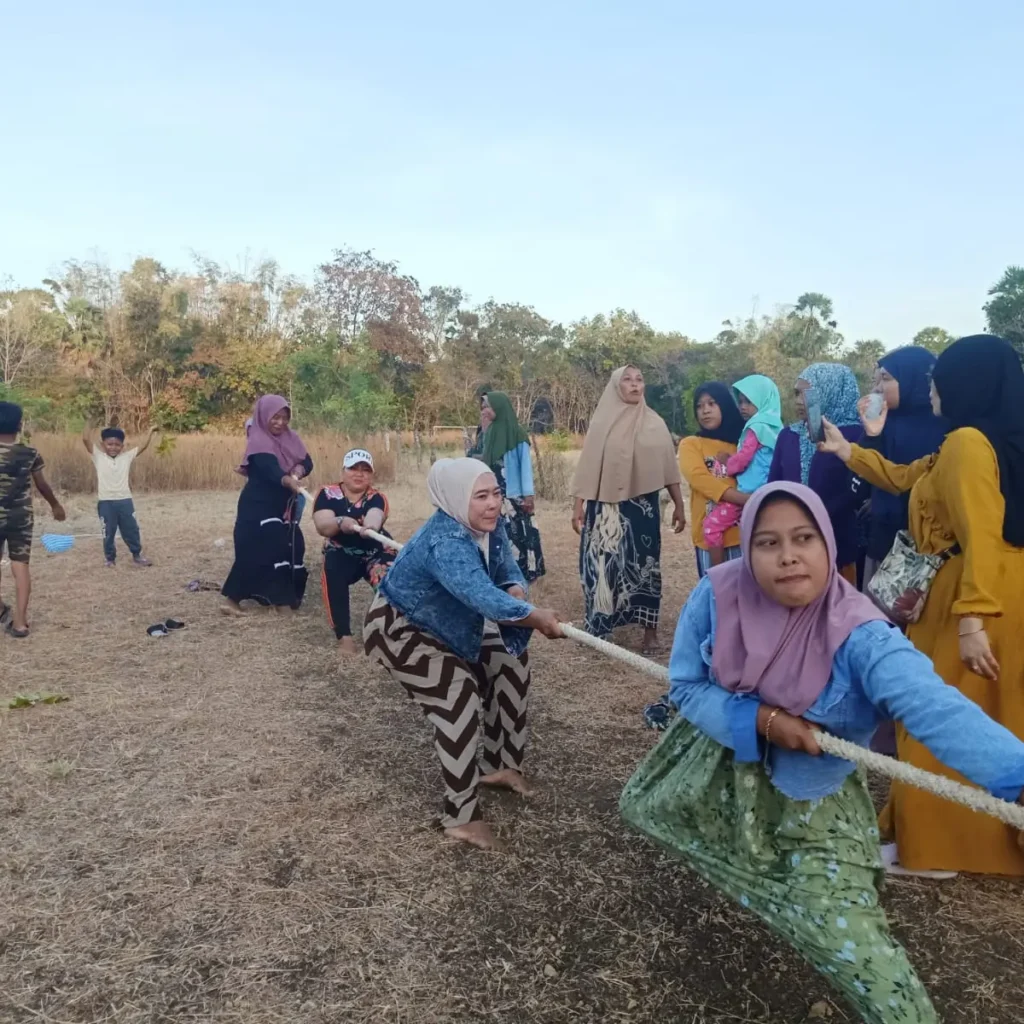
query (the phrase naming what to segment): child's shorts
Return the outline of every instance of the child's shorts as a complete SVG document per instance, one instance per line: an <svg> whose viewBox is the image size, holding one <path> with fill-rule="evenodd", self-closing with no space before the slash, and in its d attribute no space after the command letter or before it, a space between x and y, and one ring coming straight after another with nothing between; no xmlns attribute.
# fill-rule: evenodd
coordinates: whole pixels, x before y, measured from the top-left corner
<svg viewBox="0 0 1024 1024"><path fill-rule="evenodd" d="M0 510L0 557L4 554L5 548L11 562L26 563L30 562L30 557L33 534L33 522L31 518L18 517L17 519L9 519L4 516L3 510Z"/></svg>
<svg viewBox="0 0 1024 1024"><path fill-rule="evenodd" d="M733 527L738 525L743 511L742 506L723 501L716 504L712 510L706 515L703 525L703 534L705 541L711 549L723 547L723 542L726 532Z"/></svg>

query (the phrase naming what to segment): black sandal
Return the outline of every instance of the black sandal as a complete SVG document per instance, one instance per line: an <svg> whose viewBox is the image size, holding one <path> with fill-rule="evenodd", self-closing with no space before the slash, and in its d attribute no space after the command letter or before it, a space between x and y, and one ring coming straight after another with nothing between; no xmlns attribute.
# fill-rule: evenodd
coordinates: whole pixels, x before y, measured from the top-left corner
<svg viewBox="0 0 1024 1024"><path fill-rule="evenodd" d="M25 629L19 629L14 626L13 620L6 624L6 632L12 637L18 639L27 638L30 634L30 630L27 626Z"/></svg>

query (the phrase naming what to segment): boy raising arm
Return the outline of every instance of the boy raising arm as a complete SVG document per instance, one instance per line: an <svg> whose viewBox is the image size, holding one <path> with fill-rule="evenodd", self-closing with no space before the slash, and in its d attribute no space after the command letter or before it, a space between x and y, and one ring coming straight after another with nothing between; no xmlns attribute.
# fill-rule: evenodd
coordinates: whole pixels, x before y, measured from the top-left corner
<svg viewBox="0 0 1024 1024"><path fill-rule="evenodd" d="M56 498L43 473L43 459L35 449L18 441L22 426L22 408L14 403L0 401L0 554L7 550L15 583L16 596L13 617L10 609L0 598L0 622L11 636L21 639L29 635L27 614L31 589L31 580L29 566L33 529L33 513L31 487L33 482L50 507L56 521L65 521L65 511Z"/></svg>
<svg viewBox="0 0 1024 1024"><path fill-rule="evenodd" d="M96 470L98 489L98 511L104 530L103 542L106 566L112 569L116 563L116 536L119 531L137 566L147 567L153 564L142 555L142 545L130 484L130 471L135 458L148 448L157 429L152 427L138 448L125 448L125 433L118 427L106 427L101 432L99 446L93 442L91 426L86 422L82 437L83 444L93 461Z"/></svg>

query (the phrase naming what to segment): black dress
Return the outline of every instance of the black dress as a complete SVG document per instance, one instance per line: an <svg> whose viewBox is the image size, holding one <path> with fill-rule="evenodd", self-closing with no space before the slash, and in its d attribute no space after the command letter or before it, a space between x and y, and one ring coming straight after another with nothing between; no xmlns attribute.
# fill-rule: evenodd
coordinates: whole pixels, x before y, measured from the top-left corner
<svg viewBox="0 0 1024 1024"><path fill-rule="evenodd" d="M303 535L296 521L297 505L296 496L279 482L284 474L275 455L257 454L249 458L247 482L239 497L234 534L235 561L221 591L224 596L235 603L251 598L264 605L298 608L302 601L309 573L304 565L305 545ZM302 465L308 476L314 465L308 454Z"/></svg>

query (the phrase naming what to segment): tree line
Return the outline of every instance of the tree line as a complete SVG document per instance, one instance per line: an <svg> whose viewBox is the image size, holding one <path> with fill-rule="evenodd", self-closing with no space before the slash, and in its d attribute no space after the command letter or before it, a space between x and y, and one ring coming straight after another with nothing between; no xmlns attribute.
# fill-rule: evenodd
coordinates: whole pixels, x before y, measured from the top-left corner
<svg viewBox="0 0 1024 1024"><path fill-rule="evenodd" d="M809 291L773 314L728 319L714 339L699 342L678 331L657 331L636 312L619 309L563 324L547 319L530 305L492 300L473 305L460 287L422 286L393 261L345 247L316 269L311 286L284 272L270 259L238 272L196 255L189 271L172 271L150 256L137 259L127 271L118 271L98 260L66 261L59 276L43 280L38 287L0 289L0 396L22 401L36 429L67 430L90 418L119 423L131 431L153 424L171 432L237 428L260 393L285 393L304 429L321 427L356 434L475 422L480 387L506 390L536 430L582 430L613 368L630 361L644 370L649 401L678 435L690 431L693 389L711 378L732 381L754 371L774 378L784 389L810 361L843 360L866 383L878 358L889 348L913 341L938 353L954 339L942 327L924 327L914 338L845 340L829 296ZM1008 267L982 306L989 330L1007 336L1024 354L1024 267Z"/></svg>

